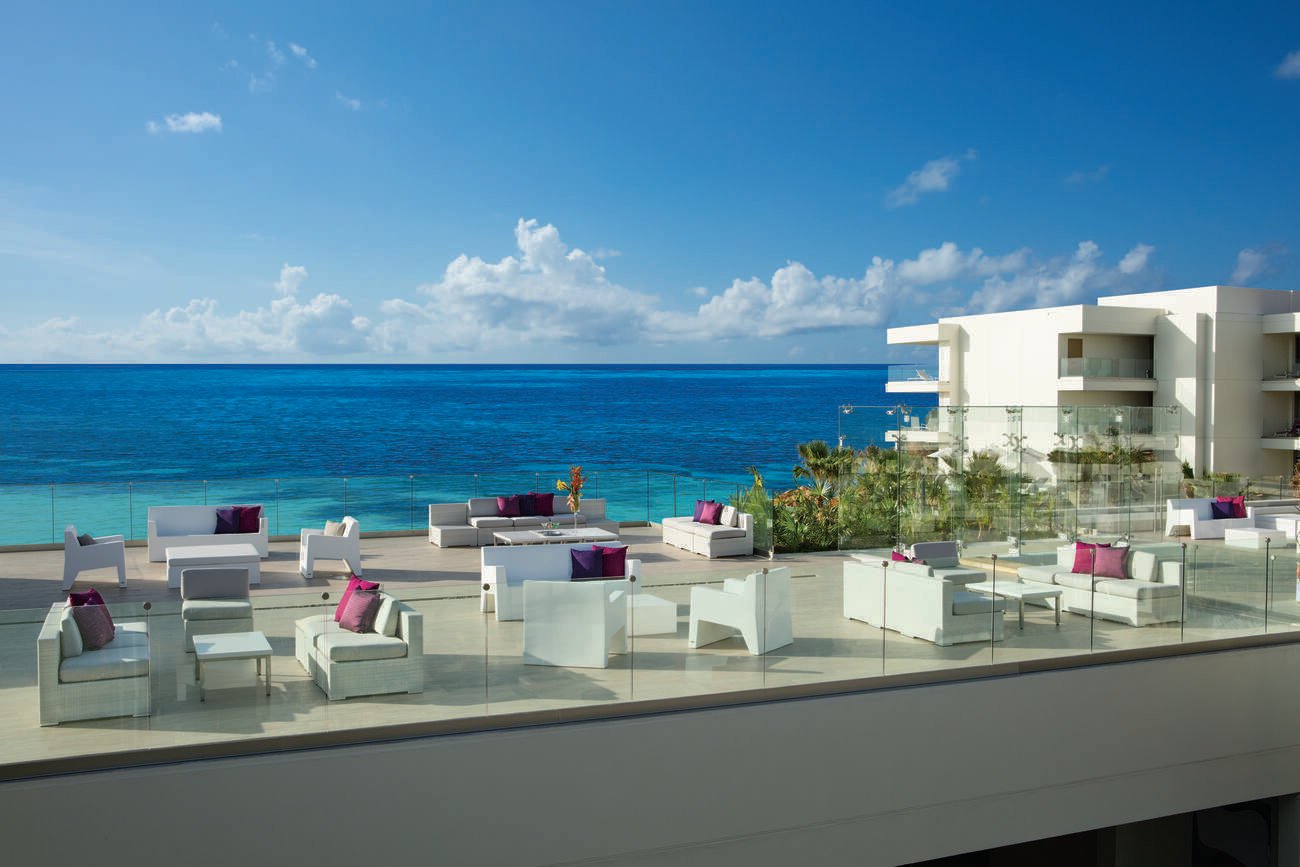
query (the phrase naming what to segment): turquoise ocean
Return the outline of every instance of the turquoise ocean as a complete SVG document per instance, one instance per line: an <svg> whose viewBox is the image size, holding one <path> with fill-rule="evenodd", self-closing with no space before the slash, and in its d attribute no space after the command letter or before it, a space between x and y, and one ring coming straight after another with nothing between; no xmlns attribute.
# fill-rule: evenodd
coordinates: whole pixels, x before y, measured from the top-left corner
<svg viewBox="0 0 1300 867"><path fill-rule="evenodd" d="M61 541L64 524L75 523L80 531L143 538L147 506L189 503L264 503L277 535L353 513L367 530L403 530L424 527L426 503L552 488L571 464L581 464L592 477L585 494L605 498L611 518L655 521L702 496L724 498L752 479L746 468L757 467L771 488L790 487L797 443L817 438L837 442L841 405L886 406L886 365L818 366L605 365L596 366L430 365L0 365L0 545ZM854 439L883 440L883 432L862 431L860 414Z"/></svg>

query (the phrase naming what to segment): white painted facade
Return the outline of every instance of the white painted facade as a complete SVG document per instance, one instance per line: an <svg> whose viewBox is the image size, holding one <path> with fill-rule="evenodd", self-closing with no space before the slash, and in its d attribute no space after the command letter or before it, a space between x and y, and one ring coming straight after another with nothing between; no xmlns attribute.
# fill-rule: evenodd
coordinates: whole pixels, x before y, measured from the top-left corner
<svg viewBox="0 0 1300 867"><path fill-rule="evenodd" d="M937 323L889 329L889 344L937 347L937 381L890 383L886 388L893 393L936 393L941 406L1171 406L1180 409L1179 456L1197 471L1235 472L1251 476L1290 475L1300 443L1295 426L1299 419L1300 293L1224 286L1102 297L1096 305L1079 305L945 318Z"/></svg>

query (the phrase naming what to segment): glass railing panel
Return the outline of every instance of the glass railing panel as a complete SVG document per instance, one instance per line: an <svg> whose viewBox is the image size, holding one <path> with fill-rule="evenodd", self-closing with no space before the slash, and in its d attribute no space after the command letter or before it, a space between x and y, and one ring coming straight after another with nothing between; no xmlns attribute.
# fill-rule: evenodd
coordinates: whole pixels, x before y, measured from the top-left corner
<svg viewBox="0 0 1300 867"><path fill-rule="evenodd" d="M149 481L129 483L131 502L131 531L128 538L142 540L147 538L148 508L152 506L191 505L206 505L206 486L202 480L191 481ZM274 533L274 526L270 532Z"/></svg>
<svg viewBox="0 0 1300 867"><path fill-rule="evenodd" d="M51 486L45 485L0 485L0 545L20 545L62 542L62 527L57 526L54 503L56 495L52 495Z"/></svg>
<svg viewBox="0 0 1300 867"><path fill-rule="evenodd" d="M132 494L126 483L116 484L67 484L54 486L53 506L54 510L54 520L52 528L55 534L49 541L62 544L64 538L64 527L70 524L75 525L78 534L89 534L93 536L127 535L130 531L132 507Z"/></svg>
<svg viewBox="0 0 1300 867"><path fill-rule="evenodd" d="M345 513L346 495L344 478L336 477L294 478L282 478L277 481L277 500L270 527L271 535L297 536L302 528L323 528L325 521L330 520L339 521Z"/></svg>
<svg viewBox="0 0 1300 867"><path fill-rule="evenodd" d="M1266 631L1271 632L1291 632L1300 631L1300 563L1294 542L1288 539L1279 539L1277 546L1271 546L1269 562L1269 578L1266 617Z"/></svg>
<svg viewBox="0 0 1300 867"><path fill-rule="evenodd" d="M1200 641L1259 634L1264 631L1268 592L1268 561L1263 549L1256 550L1232 547L1214 540L1189 543L1187 547L1185 582L1186 600L1185 641Z"/></svg>
<svg viewBox="0 0 1300 867"><path fill-rule="evenodd" d="M427 508L419 516L413 497L414 490L413 479L410 475L397 476L347 477L344 481L344 513L357 519L363 531L403 531L421 528L427 524ZM332 519L341 520L341 516Z"/></svg>

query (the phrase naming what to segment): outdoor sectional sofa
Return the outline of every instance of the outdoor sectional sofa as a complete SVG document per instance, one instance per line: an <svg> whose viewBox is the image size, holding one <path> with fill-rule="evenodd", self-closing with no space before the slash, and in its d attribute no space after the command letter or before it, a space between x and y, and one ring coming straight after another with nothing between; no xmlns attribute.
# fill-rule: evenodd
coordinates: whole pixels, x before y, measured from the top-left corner
<svg viewBox="0 0 1300 867"><path fill-rule="evenodd" d="M571 551L576 548L589 549L593 547L590 543L507 546L489 546L481 549L481 612L494 612L498 621L525 620L524 581L570 581L572 572ZM635 578L640 575L641 561L627 558L625 565L625 575L610 577L628 579L627 589L629 593L635 592ZM603 547L627 547L612 544Z"/></svg>
<svg viewBox="0 0 1300 867"><path fill-rule="evenodd" d="M48 726L70 721L126 716L148 716L150 712L150 647L147 621L116 622L114 639L97 650L84 650L79 628L66 601L52 604L37 639L37 670L40 726Z"/></svg>
<svg viewBox="0 0 1300 867"><path fill-rule="evenodd" d="M424 689L423 650L423 616L413 608L381 592L385 604L393 607L395 626L384 627L389 614L382 606L373 631L358 633L343 629L327 611L295 621L295 654L299 662L331 701L357 696L399 693L421 693Z"/></svg>
<svg viewBox="0 0 1300 867"><path fill-rule="evenodd" d="M695 520L693 516L665 517L662 521L663 543L712 559L721 557L750 555L754 553L754 515L728 508L728 519L715 524Z"/></svg>
<svg viewBox="0 0 1300 867"><path fill-rule="evenodd" d="M217 506L149 506L147 512L148 558L150 562L164 562L167 558L166 551L167 547L252 544L261 558L268 558L269 524L264 508L259 519L259 530L255 533L217 533Z"/></svg>
<svg viewBox="0 0 1300 867"><path fill-rule="evenodd" d="M944 646L960 643L998 641L1004 638L1005 601L964 590L964 584L983 580L984 572L950 567L947 577L936 573L944 570L919 562L890 562L886 568L883 558L856 553L843 567L843 616Z"/></svg>
<svg viewBox="0 0 1300 867"><path fill-rule="evenodd" d="M1182 498L1167 500L1165 535L1174 535L1175 528L1186 526L1192 540L1211 539L1224 539L1224 530L1256 527L1253 517L1229 518L1214 518L1213 513L1214 498Z"/></svg>
<svg viewBox="0 0 1300 867"><path fill-rule="evenodd" d="M489 546L493 544L493 533L506 530L540 528L545 522L552 521L563 527L594 527L618 533L619 522L606 519L606 500L602 498L584 498L576 517L569 507L566 498L555 495L552 516L536 515L508 517L499 515L497 497L470 498L467 503L429 504L429 542L439 547L460 547Z"/></svg>
<svg viewBox="0 0 1300 867"><path fill-rule="evenodd" d="M1072 613L1112 620L1135 626L1178 621L1182 619L1182 565L1176 561L1160 561L1154 552L1132 549L1126 560L1127 579L1096 578L1090 573L1075 572L1076 547L1069 545L1058 547L1056 564L1019 567L1019 578L1027 585L1043 585L1062 590L1061 609Z"/></svg>

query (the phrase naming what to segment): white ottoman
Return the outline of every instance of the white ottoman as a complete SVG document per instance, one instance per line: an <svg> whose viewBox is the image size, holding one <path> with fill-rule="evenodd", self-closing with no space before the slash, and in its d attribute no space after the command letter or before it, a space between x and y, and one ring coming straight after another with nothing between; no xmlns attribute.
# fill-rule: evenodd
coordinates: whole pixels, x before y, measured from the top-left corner
<svg viewBox="0 0 1300 867"><path fill-rule="evenodd" d="M632 636L663 634L672 634L677 632L677 607L675 603L652 595L642 594L628 594L628 634Z"/></svg>
<svg viewBox="0 0 1300 867"><path fill-rule="evenodd" d="M260 585L260 556L254 545L246 543L239 544L170 547L166 548L166 564L168 588L179 589L181 570L186 569L209 567L224 567L239 566L249 568L249 585Z"/></svg>
<svg viewBox="0 0 1300 867"><path fill-rule="evenodd" d="M1271 548L1280 548L1288 545L1285 531L1277 529L1255 528L1224 528L1224 544L1228 546L1255 549L1265 549L1267 540L1271 540Z"/></svg>

